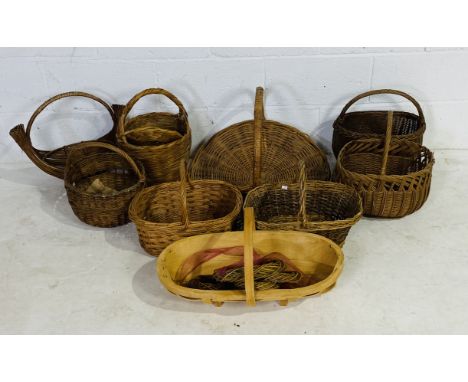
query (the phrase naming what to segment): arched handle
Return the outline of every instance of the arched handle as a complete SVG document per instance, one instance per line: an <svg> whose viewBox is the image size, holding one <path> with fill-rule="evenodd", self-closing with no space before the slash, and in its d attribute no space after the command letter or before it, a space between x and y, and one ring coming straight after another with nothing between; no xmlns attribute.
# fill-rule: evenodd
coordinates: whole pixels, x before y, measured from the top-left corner
<svg viewBox="0 0 468 382"><path fill-rule="evenodd" d="M381 175L385 175L386 174L386 170L389 152L392 137L393 117L393 111L389 111L387 115L387 123L385 140L381 168Z"/></svg>
<svg viewBox="0 0 468 382"><path fill-rule="evenodd" d="M424 114L420 105L413 97L406 93L402 91L390 89L382 89L378 90L373 90L365 92L357 96L352 99L345 105L338 118L339 119L343 119L345 114L350 107L355 103L361 99L365 98L369 96L383 94L391 94L398 95L405 98L411 102L416 108L419 116L421 120L421 124L425 124L425 119Z"/></svg>
<svg viewBox="0 0 468 382"><path fill-rule="evenodd" d="M178 107L179 111L179 117L182 119L187 119L187 113L183 105L179 99L174 95L168 91L164 89L160 88L150 88L142 91L133 96L130 100L125 106L120 116L117 132L118 137L122 139L126 143L126 138L124 134L124 128L125 120L131 110L140 99L146 96L151 95L163 95L169 99Z"/></svg>
<svg viewBox="0 0 468 382"><path fill-rule="evenodd" d="M306 198L307 195L306 190L307 175L306 172L306 166L304 161L301 161L300 164L299 188L300 207L298 214L298 219L304 229L307 223Z"/></svg>
<svg viewBox="0 0 468 382"><path fill-rule="evenodd" d="M255 222L254 211L252 207L248 207L244 209L244 275L245 283L246 301L247 305L254 306L256 305L255 295L254 278L254 272L253 267L254 261L253 254L254 250L253 243L253 238L255 230Z"/></svg>
<svg viewBox="0 0 468 382"><path fill-rule="evenodd" d="M263 121L265 120L264 109L264 89L261 87L257 87L256 92L254 108L254 150L253 187L259 186L261 175L261 157L262 131Z"/></svg>
<svg viewBox="0 0 468 382"><path fill-rule="evenodd" d="M187 191L189 180L188 182L187 166L185 160L181 160L179 165L180 183L179 181L180 187L180 191L181 213L181 219L185 229L189 226L189 217L187 203Z"/></svg>
<svg viewBox="0 0 468 382"><path fill-rule="evenodd" d="M65 173L68 172L71 162L70 158L72 158L74 154L80 150L88 148L102 148L116 153L125 159L130 165L132 169L138 177L140 182L145 182L145 176L135 162L126 152L119 148L113 145L104 142L94 141L90 141L88 142L83 142L76 145L71 149L68 159L67 158Z"/></svg>

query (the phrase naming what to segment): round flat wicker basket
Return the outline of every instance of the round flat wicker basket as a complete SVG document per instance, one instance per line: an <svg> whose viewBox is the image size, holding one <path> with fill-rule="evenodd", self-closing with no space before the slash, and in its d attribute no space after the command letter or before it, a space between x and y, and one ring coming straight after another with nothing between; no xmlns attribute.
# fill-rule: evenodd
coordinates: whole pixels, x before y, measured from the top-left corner
<svg viewBox="0 0 468 382"><path fill-rule="evenodd" d="M262 185L250 191L247 195L244 207L253 207L256 215L256 227L261 230L292 230L315 233L331 239L342 247L350 229L361 217L363 211L361 199L355 190L351 187L343 184L325 181L307 181L304 163L301 167L299 183L291 184L286 186Z"/></svg>
<svg viewBox="0 0 468 382"><path fill-rule="evenodd" d="M174 181L179 179L179 164L181 160L188 160L191 146L191 133L186 110L178 98L171 93L163 89L150 88L142 91L134 96L124 108L120 115L117 132L118 144L135 159L141 162L145 168L147 179L147 184L156 184ZM129 112L141 98L150 95L163 95L172 101L179 109L179 114L165 112L156 112L139 115L133 118L127 119Z"/></svg>
<svg viewBox="0 0 468 382"><path fill-rule="evenodd" d="M343 268L344 257L341 248L336 244L322 236L309 233L293 231L255 231L254 213L252 208L245 208L245 227L244 232L227 232L201 235L185 238L169 245L161 254L157 263L157 273L160 280L167 290L176 295L192 300L197 300L219 306L226 302L244 301L251 306L255 305L257 301L278 301L283 306L289 302L308 296L324 293L331 289L335 284ZM245 290L204 290L191 288L181 285L185 282L200 275L211 275L215 269L232 264L239 261L238 257L222 253L214 258L203 262L183 279L178 278L180 270L188 258L197 252L212 249L214 246L224 248L243 246L244 250L242 255L244 267ZM279 252L296 265L309 281L306 286L288 289L255 290L254 271L254 250L262 256L275 252Z"/></svg>
<svg viewBox="0 0 468 382"><path fill-rule="evenodd" d="M429 149L414 142L402 139L391 139L393 112L388 112L387 131L385 139L363 139L350 142L343 147L337 159L336 170L335 174L337 181L354 187L361 197L363 203L364 215L389 218L400 217L413 213L423 205L429 195L434 159L433 153Z"/></svg>
<svg viewBox="0 0 468 382"><path fill-rule="evenodd" d="M180 181L167 183L146 188L136 195L129 208L130 217L137 227L140 243L147 253L156 256L169 244L181 238L198 234L212 232L221 232L230 230L233 221L240 212L242 205L242 196L238 189L226 182L210 180L198 180L188 181L187 176L185 162L181 160L180 167Z"/></svg>
<svg viewBox="0 0 468 382"><path fill-rule="evenodd" d="M111 130L102 137L96 140L112 143L115 143L115 135L118 117L123 108L121 105L114 105L110 106L103 100L91 94L77 91L73 91L56 95L43 103L32 115L25 129L23 124L15 126L10 132L10 134L20 147L37 167L48 174L56 177L62 179L64 178L64 170L67 157L69 152L76 144L67 145L53 150L41 150L34 147L31 141L31 132L32 126L39 114L49 105L61 99L71 97L84 97L95 101L102 105L107 110L111 117Z"/></svg>
<svg viewBox="0 0 468 382"><path fill-rule="evenodd" d="M69 202L75 215L82 221L87 224L99 227L113 227L129 223L128 210L130 202L136 193L144 187L145 178L143 167L138 165L122 150L112 145L102 142L86 142L76 145L71 151L66 162L65 175L65 186ZM97 189L96 184L101 188Z"/></svg>
<svg viewBox="0 0 468 382"><path fill-rule="evenodd" d="M374 90L363 93L355 97L346 104L338 117L333 124L334 128L332 146L335 157L338 157L339 152L345 144L353 140L372 138L385 138L386 130L387 111L359 111L347 113L348 109L356 102L366 97L382 94L391 94L398 95L407 99L416 107L419 115L407 112L398 111L394 111L392 133L395 138L403 138L410 141L422 144L423 136L426 126L424 115L420 104L411 96L404 92L390 89L384 89L380 90Z"/></svg>
<svg viewBox="0 0 468 382"><path fill-rule="evenodd" d="M326 157L316 144L311 140L309 136L295 128L278 122L265 119L263 101L264 90L259 86L256 91L254 120L244 121L223 129L208 140L197 152L192 162L191 169L191 178L196 179L214 179L227 181L238 187L242 192L246 192L255 187L262 184L275 184L293 182L298 178L299 169L298 164L301 159L306 163L308 179L329 179L330 172Z"/></svg>

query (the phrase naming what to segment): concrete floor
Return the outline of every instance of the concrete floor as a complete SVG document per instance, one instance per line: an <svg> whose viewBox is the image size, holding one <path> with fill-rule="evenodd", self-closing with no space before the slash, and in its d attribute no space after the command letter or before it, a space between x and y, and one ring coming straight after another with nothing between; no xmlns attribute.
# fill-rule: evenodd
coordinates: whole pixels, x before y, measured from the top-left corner
<svg viewBox="0 0 468 382"><path fill-rule="evenodd" d="M336 287L330 292L318 297L312 297L281 307L276 303L261 303L253 309L240 304L226 304L220 308L184 300L168 293L160 284L155 274L155 259L146 255L139 246L134 224L112 229L99 229L82 224L72 213L61 182L42 173L30 163L0 165L0 197L2 212L0 219L0 333L71 333L75 334L96 333L262 333L333 334L356 333L468 333L468 177L468 151L437 151L431 195L423 208L411 216L396 220L362 219L352 230L344 247L345 267Z"/></svg>

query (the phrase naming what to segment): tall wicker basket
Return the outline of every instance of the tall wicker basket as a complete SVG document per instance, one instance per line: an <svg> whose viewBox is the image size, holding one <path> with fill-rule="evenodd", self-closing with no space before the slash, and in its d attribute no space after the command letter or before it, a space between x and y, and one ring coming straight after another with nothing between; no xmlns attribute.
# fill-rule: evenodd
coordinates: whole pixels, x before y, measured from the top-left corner
<svg viewBox="0 0 468 382"><path fill-rule="evenodd" d="M299 161L303 160L306 164L308 179L329 179L330 172L325 154L319 148L306 134L293 127L278 122L265 119L263 100L264 90L259 86L256 91L254 115L254 119L238 123L228 127L217 133L197 151L191 166L191 178L196 179L214 179L226 181L236 185L243 193L262 184L293 183L299 176Z"/></svg>
<svg viewBox="0 0 468 382"><path fill-rule="evenodd" d="M178 98L166 90L162 89L151 88L142 91L134 96L124 108L120 116L117 133L117 138L120 146L135 159L143 163L147 177L147 184L156 184L179 180L179 164L181 160L188 160L191 146L191 131L186 110ZM127 117L130 111L141 98L149 95L162 95L170 99L179 109L178 114L163 112L155 112L143 114L129 119ZM151 142L145 143L145 137L149 138L161 130L167 134L171 132L180 138L164 143L155 144ZM134 137L130 138L129 134L139 131L139 140Z"/></svg>
<svg viewBox="0 0 468 382"><path fill-rule="evenodd" d="M84 97L95 101L102 105L111 116L110 131L98 140L111 143L115 142L115 135L118 117L124 106L118 105L114 105L110 106L100 98L84 92L73 91L56 95L43 103L32 115L25 129L23 124L18 125L11 130L10 134L17 143L35 165L48 174L58 178L63 179L66 160L69 152L75 144L67 145L63 147L51 150L42 150L34 147L31 140L31 132L32 126L39 114L49 105L61 99L72 97Z"/></svg>
<svg viewBox="0 0 468 382"><path fill-rule="evenodd" d="M391 94L398 95L407 99L416 107L419 115L407 112L395 111L393 120L392 133L395 138L403 138L410 141L422 144L423 136L426 127L425 118L421 106L413 97L406 93L398 90L386 89L374 90L363 93L355 97L346 104L338 117L333 124L334 129L332 145L335 157L338 157L339 152L345 144L353 140L359 139L376 138L384 138L386 133L386 123L387 111L357 111L347 113L348 109L356 102L366 97L382 94Z"/></svg>
<svg viewBox="0 0 468 382"><path fill-rule="evenodd" d="M129 208L130 217L137 227L140 243L147 253L157 257L168 244L181 238L203 233L227 231L231 229L233 221L239 213L242 207L242 196L238 189L226 182L210 180L196 180L190 181L187 177L185 162L181 160L180 167L180 181L167 183L146 188L136 195Z"/></svg>
<svg viewBox="0 0 468 382"><path fill-rule="evenodd" d="M364 214L368 216L385 217L391 218L404 216L412 213L421 207L429 196L434 158L433 154L429 149L414 142L402 139L392 139L392 126L393 112L388 112L386 138L382 139L362 139L349 142L341 150L337 160L335 177L338 181L354 187L361 197L363 202Z"/></svg>

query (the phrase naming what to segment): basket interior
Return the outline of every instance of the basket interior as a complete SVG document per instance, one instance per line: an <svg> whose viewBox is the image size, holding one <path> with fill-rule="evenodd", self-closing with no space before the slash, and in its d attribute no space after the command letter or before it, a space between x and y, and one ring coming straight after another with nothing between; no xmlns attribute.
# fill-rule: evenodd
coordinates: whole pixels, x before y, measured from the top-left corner
<svg viewBox="0 0 468 382"><path fill-rule="evenodd" d="M372 134L385 135L387 126L388 111L358 111L345 114L342 126L346 129L355 132L365 134ZM395 111L393 115L392 135L404 135L416 133L420 125L418 116L412 113L407 112Z"/></svg>

